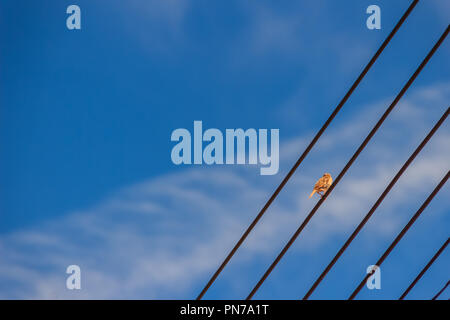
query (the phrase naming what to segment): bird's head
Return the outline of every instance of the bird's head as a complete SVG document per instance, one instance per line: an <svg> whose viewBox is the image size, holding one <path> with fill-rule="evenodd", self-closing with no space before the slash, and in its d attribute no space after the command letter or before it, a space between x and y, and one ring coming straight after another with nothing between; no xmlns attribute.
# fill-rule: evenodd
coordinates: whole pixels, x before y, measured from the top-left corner
<svg viewBox="0 0 450 320"><path fill-rule="evenodd" d="M326 177L330 177L332 176L328 173L326 173L322 176Z"/></svg>

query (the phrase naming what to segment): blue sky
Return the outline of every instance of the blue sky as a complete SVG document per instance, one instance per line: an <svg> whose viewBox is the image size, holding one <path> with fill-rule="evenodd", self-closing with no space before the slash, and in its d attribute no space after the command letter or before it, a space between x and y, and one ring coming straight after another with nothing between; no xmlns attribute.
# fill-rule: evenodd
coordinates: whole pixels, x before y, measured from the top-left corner
<svg viewBox="0 0 450 320"><path fill-rule="evenodd" d="M367 30L365 9L374 1L256 1L203 1L181 0L151 1L0 1L0 298L194 298L325 120L411 2L405 0L375 2L381 7L382 30ZM315 203L307 198L314 183L326 170L335 178L372 126L446 28L450 17L448 2L441 0L421 1L276 202L205 297L212 299L243 299ZM361 156L254 298L292 299L301 298L413 150L448 107L450 87L447 39ZM312 298L345 299L364 276L365 268L376 260L448 170L450 130L446 122L410 168ZM280 172L274 176L261 176L254 166L175 166L170 160L171 132L177 128L192 128L194 120L202 120L205 128L280 128ZM382 290L362 290L360 299L396 299L449 235L449 189L446 185L382 267ZM449 253L444 253L412 292L410 298L429 298L448 281ZM78 263L83 274L81 291L65 290L66 266ZM66 28L66 7L72 3L81 6L82 30L71 31Z"/></svg>

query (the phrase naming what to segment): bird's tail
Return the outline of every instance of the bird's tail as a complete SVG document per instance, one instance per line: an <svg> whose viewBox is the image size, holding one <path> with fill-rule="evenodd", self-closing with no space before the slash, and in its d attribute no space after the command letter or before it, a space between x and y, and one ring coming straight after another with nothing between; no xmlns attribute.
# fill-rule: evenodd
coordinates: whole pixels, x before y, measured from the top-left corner
<svg viewBox="0 0 450 320"><path fill-rule="evenodd" d="M316 190L313 190L309 197L310 199L316 192Z"/></svg>

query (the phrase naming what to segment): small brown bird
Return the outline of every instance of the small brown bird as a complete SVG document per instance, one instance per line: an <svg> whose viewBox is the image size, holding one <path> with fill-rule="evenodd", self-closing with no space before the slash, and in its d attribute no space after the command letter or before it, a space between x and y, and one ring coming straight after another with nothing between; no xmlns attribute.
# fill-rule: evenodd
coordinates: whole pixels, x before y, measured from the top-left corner
<svg viewBox="0 0 450 320"><path fill-rule="evenodd" d="M329 173L325 173L316 183L312 192L309 197L310 198L317 192L322 198L324 194L325 194L331 185L333 180L332 179L331 175Z"/></svg>

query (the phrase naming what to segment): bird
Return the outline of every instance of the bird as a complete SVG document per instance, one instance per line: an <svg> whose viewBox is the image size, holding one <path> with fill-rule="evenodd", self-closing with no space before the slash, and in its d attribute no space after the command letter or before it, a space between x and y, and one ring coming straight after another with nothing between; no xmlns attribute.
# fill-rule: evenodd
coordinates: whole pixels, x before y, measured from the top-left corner
<svg viewBox="0 0 450 320"><path fill-rule="evenodd" d="M312 192L309 197L310 198L317 192L322 198L324 194L325 194L331 185L333 180L332 179L331 175L328 173L326 173L315 183L314 188Z"/></svg>

